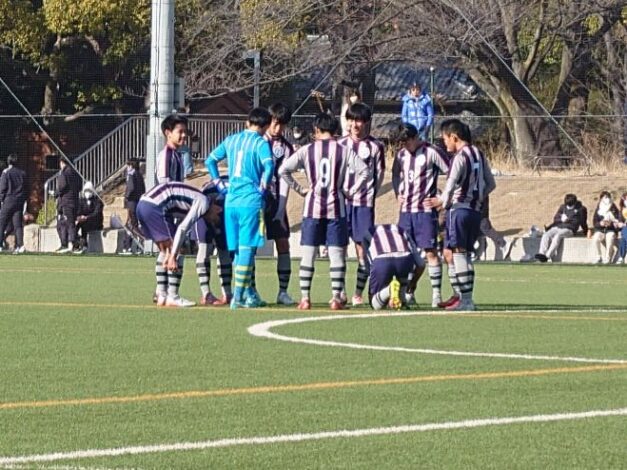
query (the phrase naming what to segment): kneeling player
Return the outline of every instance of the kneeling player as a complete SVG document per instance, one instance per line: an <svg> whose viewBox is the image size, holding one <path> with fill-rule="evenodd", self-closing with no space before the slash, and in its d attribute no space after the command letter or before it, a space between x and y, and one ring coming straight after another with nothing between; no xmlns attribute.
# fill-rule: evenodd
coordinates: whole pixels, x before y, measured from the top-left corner
<svg viewBox="0 0 627 470"><path fill-rule="evenodd" d="M168 182L156 186L141 197L136 210L137 217L145 237L154 241L160 251L157 261L157 302L158 306L189 307L196 304L179 296L179 289L183 271L183 257L178 254L186 234L194 223L201 218L210 223L219 223L220 215L223 209L218 205L212 203L212 199L199 190L183 183L173 182ZM180 220L177 226L174 220Z"/></svg>
<svg viewBox="0 0 627 470"><path fill-rule="evenodd" d="M367 251L367 260L370 270L369 295L370 303L373 309L379 310L389 306L397 309L402 307L405 303L405 295L408 284L408 277L412 272L419 278L425 270L425 264L416 247L409 237L398 225L376 225L364 239L364 247Z"/></svg>

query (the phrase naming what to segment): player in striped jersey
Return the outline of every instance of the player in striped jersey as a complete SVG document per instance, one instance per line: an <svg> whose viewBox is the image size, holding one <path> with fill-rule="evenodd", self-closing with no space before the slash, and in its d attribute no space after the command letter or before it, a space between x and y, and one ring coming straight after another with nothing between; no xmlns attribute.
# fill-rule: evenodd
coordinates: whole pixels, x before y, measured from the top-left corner
<svg viewBox="0 0 627 470"><path fill-rule="evenodd" d="M171 182L157 185L141 197L136 210L137 217L145 237L154 241L160 251L158 258L158 265L163 265L165 275L156 270L158 299L157 304L161 306L184 307L194 306L194 303L180 297L179 288L183 272L183 257L179 256L179 251L186 234L196 221L203 217L208 223L218 223L222 209L201 191L183 183ZM180 221L177 226L176 220Z"/></svg>
<svg viewBox="0 0 627 470"><path fill-rule="evenodd" d="M201 291L200 305L224 306L230 303L232 296L231 286L232 274L232 262L230 253L227 247L223 213L218 224L209 224L203 219L199 219L194 225L190 233L190 239L197 241L198 245L196 260L196 269ZM210 279L211 257L215 248L217 252L218 263L217 270L221 283L222 297L217 299L210 291ZM213 197L214 203L224 207L224 196L220 193L214 182L210 180L202 188L203 193Z"/></svg>
<svg viewBox="0 0 627 470"><path fill-rule="evenodd" d="M437 149L421 139L417 130L412 124L406 124L400 129L399 140L404 145L398 152L393 163L392 176L393 189L400 204L399 224L413 241L417 247L425 251L427 260L432 289L432 306L436 308L441 299L442 264L438 254L438 239L439 227L437 210L425 206L425 199L435 197L437 192L437 182L439 174L446 174L449 168L446 157ZM416 280L412 279L409 290L410 299L412 298L416 285Z"/></svg>
<svg viewBox="0 0 627 470"><path fill-rule="evenodd" d="M353 103L345 112L350 134L338 140L340 144L353 150L367 165L369 173L366 183L356 194L346 199L346 208L348 231L349 236L354 242L359 265L358 264L356 287L352 300L352 305L355 306L363 304L362 294L368 279L368 272L366 268L365 251L362 246L363 238L374 225L375 201L383 182L385 170L385 148L383 143L368 134L372 113L370 108L365 103ZM354 173L349 172L346 181L348 189L354 185L356 177Z"/></svg>
<svg viewBox="0 0 627 470"><path fill-rule="evenodd" d="M274 172L274 164L270 145L263 137L271 121L271 114L265 108L255 108L249 113L246 130L227 137L207 158L205 162L211 176L222 191L226 193L225 206L225 223L228 248L235 253L235 286L230 308L235 309L240 307L253 308L265 305L252 287L251 280L254 267L254 258L257 249L265 244L263 217L264 197ZM228 158L229 185L227 190L219 180L218 162Z"/></svg>
<svg viewBox="0 0 627 470"><path fill-rule="evenodd" d="M368 176L368 166L350 149L342 146L333 138L338 124L335 118L325 113L320 113L313 119L315 142L302 147L285 161L278 172L296 192L305 197L304 208L304 217L301 227L301 235L302 255L300 269L300 280L302 299L298 307L303 310L310 309L310 292L314 269L315 255L319 246L328 246L331 280L333 296L330 302L331 309L338 310L345 308L340 296L344 288L345 272L345 249L348 244L344 190L350 198L357 193L365 183ZM309 188L304 188L293 178L293 172L303 168L309 184ZM357 174L353 188L344 189L349 170Z"/></svg>
<svg viewBox="0 0 627 470"><path fill-rule="evenodd" d="M294 301L287 292L291 275L291 261L289 241L290 235L290 228L286 210L289 186L279 175L279 169L282 164L294 151L292 146L283 135L285 128L291 119L291 112L288 107L281 103L274 103L268 109L272 118L271 123L265 135L265 139L270 143L274 161L274 173L268 191L268 197L266 198L265 219L267 238L275 241L277 252L277 272L279 283L279 290L277 296L277 304L288 305L294 305Z"/></svg>
<svg viewBox="0 0 627 470"><path fill-rule="evenodd" d="M496 184L487 160L481 151L471 143L472 139L470 130L467 125L456 119L443 121L441 128L441 133L448 152L454 153L445 188L440 196L428 199L424 202L429 206L435 208L442 206L447 209L445 248L452 249L455 275L460 292L460 298L451 300L446 308L450 310L475 310L472 296L474 288L474 267L472 262L471 253L480 231L481 213L482 205L487 197L495 188Z"/></svg>
<svg viewBox="0 0 627 470"><path fill-rule="evenodd" d="M184 168L183 159L178 151L186 142L188 130L188 120L184 117L176 115L169 115L161 122L161 129L166 139L166 144L164 148L157 157L156 168L156 180L158 184L169 182L182 182L184 179Z"/></svg>
<svg viewBox="0 0 627 470"><path fill-rule="evenodd" d="M363 243L367 254L366 258L370 271L369 296L371 306L376 310L384 309L388 304L393 308L401 308L405 302L405 294L408 284L408 276L413 272L418 278L424 272L424 262L416 246L404 230L397 225L374 225L364 237Z"/></svg>

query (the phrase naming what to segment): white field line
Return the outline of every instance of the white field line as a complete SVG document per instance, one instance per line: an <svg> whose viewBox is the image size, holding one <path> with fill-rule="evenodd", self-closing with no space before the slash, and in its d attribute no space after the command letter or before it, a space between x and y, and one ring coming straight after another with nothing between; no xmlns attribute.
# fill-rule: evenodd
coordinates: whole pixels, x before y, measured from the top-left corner
<svg viewBox="0 0 627 470"><path fill-rule="evenodd" d="M351 319L365 319L383 317L428 316L441 316L452 315L448 313L423 312L390 312L386 313L379 313L321 316L323 317L308 317L283 320L269 321L253 325L247 329L251 335L281 341L321 346L338 347L363 350L392 351L401 352L440 355L475 357L504 358L508 359L541 360L586 363L621 364L626 364L627 360L619 359L604 359L539 355L479 352L455 351L387 346L381 346L310 339L286 336L270 332L273 328L289 324L293 324L320 321L327 321Z"/></svg>
<svg viewBox="0 0 627 470"><path fill-rule="evenodd" d="M327 439L348 438L389 435L445 430L452 430L515 424L549 422L597 418L602 417L623 416L627 415L627 408L616 409L528 416L466 420L461 421L410 425L310 433L303 433L269 436L212 440L197 442L187 442L103 449L94 449L33 455L9 457L0 457L0 466L40 462L46 462L132 455L209 449L251 445L260 445L311 441Z"/></svg>

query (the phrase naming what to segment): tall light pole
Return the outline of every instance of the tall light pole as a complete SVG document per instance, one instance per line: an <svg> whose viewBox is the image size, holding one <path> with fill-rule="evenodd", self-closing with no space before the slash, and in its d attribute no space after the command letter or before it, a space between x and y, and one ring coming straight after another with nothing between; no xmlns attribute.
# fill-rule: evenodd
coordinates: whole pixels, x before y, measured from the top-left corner
<svg viewBox="0 0 627 470"><path fill-rule="evenodd" d="M160 127L161 121L172 112L174 105L174 87L175 83L174 66L174 12L175 0L152 0L151 47L150 99L149 112L149 133L147 137L146 166L145 183L147 188L152 188L156 183L156 177L155 173L157 156L164 145L164 139Z"/></svg>
<svg viewBox="0 0 627 470"><path fill-rule="evenodd" d="M253 59L253 81L254 85L253 98L253 108L259 107L260 101L260 75L261 59L261 55L260 51L256 49L245 51L244 56L245 60Z"/></svg>

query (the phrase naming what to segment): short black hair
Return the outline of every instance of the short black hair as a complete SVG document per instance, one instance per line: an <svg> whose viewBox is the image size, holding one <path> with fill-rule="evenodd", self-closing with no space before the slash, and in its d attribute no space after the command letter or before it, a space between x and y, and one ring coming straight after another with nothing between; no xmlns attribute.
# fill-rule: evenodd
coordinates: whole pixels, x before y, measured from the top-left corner
<svg viewBox="0 0 627 470"><path fill-rule="evenodd" d="M414 125L410 124L404 124L399 127L396 140L403 143L409 140L418 136L418 130Z"/></svg>
<svg viewBox="0 0 627 470"><path fill-rule="evenodd" d="M285 125L289 123L291 119L292 115L290 108L282 103L274 103L269 106L268 110L272 118L277 120L281 124Z"/></svg>
<svg viewBox="0 0 627 470"><path fill-rule="evenodd" d="M266 108L258 107L251 110L248 115L247 119L250 124L261 128L266 127L271 123L272 117L270 113Z"/></svg>
<svg viewBox="0 0 627 470"><path fill-rule="evenodd" d="M358 102L349 106L346 111L345 116L347 120L352 120L364 122L370 122L372 117L372 112L369 106L363 103Z"/></svg>
<svg viewBox="0 0 627 470"><path fill-rule="evenodd" d="M9 154L7 158L7 164L10 165L14 165L18 162L18 158L17 155L13 154Z"/></svg>
<svg viewBox="0 0 627 470"><path fill-rule="evenodd" d="M458 119L450 119L442 122L441 125L441 132L445 134L452 135L457 135L458 138L465 142L472 143L472 137L470 129L467 125Z"/></svg>
<svg viewBox="0 0 627 470"><path fill-rule="evenodd" d="M568 206L572 206L576 204L577 202L577 198L575 194L569 193L570 194L566 194L564 200L564 204Z"/></svg>
<svg viewBox="0 0 627 470"><path fill-rule="evenodd" d="M188 128L188 120L186 117L175 114L171 114L164 119L161 124L161 132L165 135L166 130L172 131L177 125L181 124Z"/></svg>
<svg viewBox="0 0 627 470"><path fill-rule="evenodd" d="M318 129L319 131L328 133L333 134L337 131L338 125L338 121L332 116L326 113L321 112L316 115L313 121L313 127Z"/></svg>

